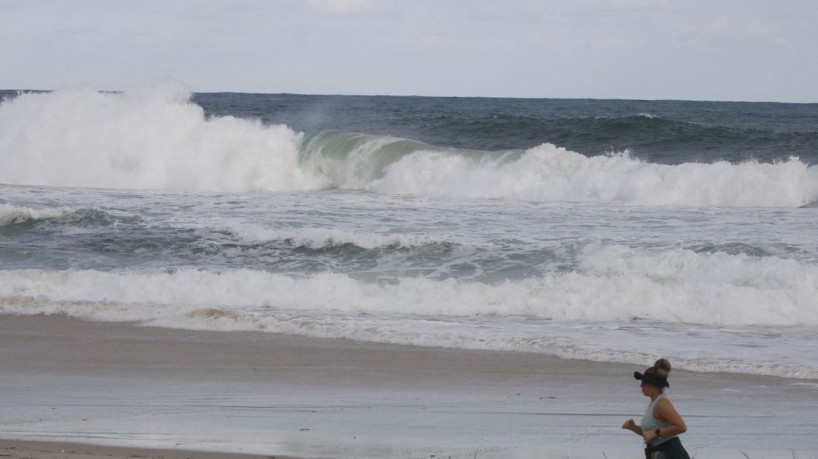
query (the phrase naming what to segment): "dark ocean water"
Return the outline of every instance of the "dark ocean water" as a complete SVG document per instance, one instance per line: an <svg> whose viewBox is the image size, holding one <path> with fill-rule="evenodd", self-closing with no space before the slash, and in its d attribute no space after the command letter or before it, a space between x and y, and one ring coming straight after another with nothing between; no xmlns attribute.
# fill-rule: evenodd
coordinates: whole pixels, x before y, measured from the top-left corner
<svg viewBox="0 0 818 459"><path fill-rule="evenodd" d="M811 165L818 161L818 104L566 99L526 99L330 96L219 93L194 95L193 100L213 116L235 116L260 119L267 124L284 124L303 132L338 130L409 138L436 146L480 150L528 149L544 143L550 143L590 156L630 150L633 157L664 164L725 160L733 162L752 160L770 162L794 156Z"/></svg>

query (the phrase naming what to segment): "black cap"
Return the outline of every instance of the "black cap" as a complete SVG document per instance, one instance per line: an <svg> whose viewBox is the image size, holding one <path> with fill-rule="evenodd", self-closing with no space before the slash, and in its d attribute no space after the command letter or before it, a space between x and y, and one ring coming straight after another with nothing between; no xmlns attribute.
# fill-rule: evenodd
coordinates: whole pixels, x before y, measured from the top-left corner
<svg viewBox="0 0 818 459"><path fill-rule="evenodd" d="M644 374L636 371L634 373L634 378L643 382L649 384L662 388L669 387L667 379L655 374L647 373Z"/></svg>

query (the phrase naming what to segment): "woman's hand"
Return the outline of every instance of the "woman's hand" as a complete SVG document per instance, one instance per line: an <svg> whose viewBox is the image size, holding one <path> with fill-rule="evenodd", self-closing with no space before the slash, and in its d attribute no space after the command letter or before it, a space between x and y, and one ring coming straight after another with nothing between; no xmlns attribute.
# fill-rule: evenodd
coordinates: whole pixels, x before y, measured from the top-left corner
<svg viewBox="0 0 818 459"><path fill-rule="evenodd" d="M622 425L622 429L631 430L631 431L635 431L636 424L635 423L633 419L629 419Z"/></svg>
<svg viewBox="0 0 818 459"><path fill-rule="evenodd" d="M622 425L622 429L630 430L631 431L638 435L642 436L642 430L640 426L636 424L635 423L633 419L629 419Z"/></svg>
<svg viewBox="0 0 818 459"><path fill-rule="evenodd" d="M643 432L643 436L645 443L648 443L657 437L655 430L651 430L647 432Z"/></svg>

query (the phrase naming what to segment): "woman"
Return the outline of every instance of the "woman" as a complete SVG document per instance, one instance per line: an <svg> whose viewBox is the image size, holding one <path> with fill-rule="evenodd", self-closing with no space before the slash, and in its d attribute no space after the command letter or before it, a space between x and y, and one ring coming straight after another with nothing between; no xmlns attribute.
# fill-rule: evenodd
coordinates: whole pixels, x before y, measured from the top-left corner
<svg viewBox="0 0 818 459"><path fill-rule="evenodd" d="M646 446L645 451L646 459L689 459L689 456L679 440L678 435L686 432L686 425L671 403L664 394L664 389L669 386L667 378L671 370L671 364L665 359L658 359L653 367L647 369L644 373L634 372L634 376L637 380L641 380L641 388L644 395L650 397L651 401L641 421L641 425L637 425L633 419L629 419L622 425L623 429L630 430L643 437Z"/></svg>

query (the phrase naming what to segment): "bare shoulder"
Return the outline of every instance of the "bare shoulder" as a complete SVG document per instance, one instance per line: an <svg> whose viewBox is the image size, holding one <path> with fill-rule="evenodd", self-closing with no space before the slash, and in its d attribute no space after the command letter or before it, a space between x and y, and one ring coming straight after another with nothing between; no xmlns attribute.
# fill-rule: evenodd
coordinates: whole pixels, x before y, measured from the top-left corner
<svg viewBox="0 0 818 459"><path fill-rule="evenodd" d="M655 406L657 407L664 406L668 406L672 407L673 406L671 402L668 398L664 397L660 399L659 399L656 404Z"/></svg>
<svg viewBox="0 0 818 459"><path fill-rule="evenodd" d="M678 434L686 431L686 426L680 414L676 410L670 400L663 398L655 404L653 416L659 421L668 423L679 428Z"/></svg>
<svg viewBox="0 0 818 459"><path fill-rule="evenodd" d="M654 409L654 417L658 419L665 419L665 421L667 417L666 415L671 413L675 413L675 409L671 401L666 398L663 398L656 402Z"/></svg>
<svg viewBox="0 0 818 459"><path fill-rule="evenodd" d="M654 408L654 418L668 422L675 423L681 422L681 417L678 413L673 405L670 400L664 398L657 402Z"/></svg>

